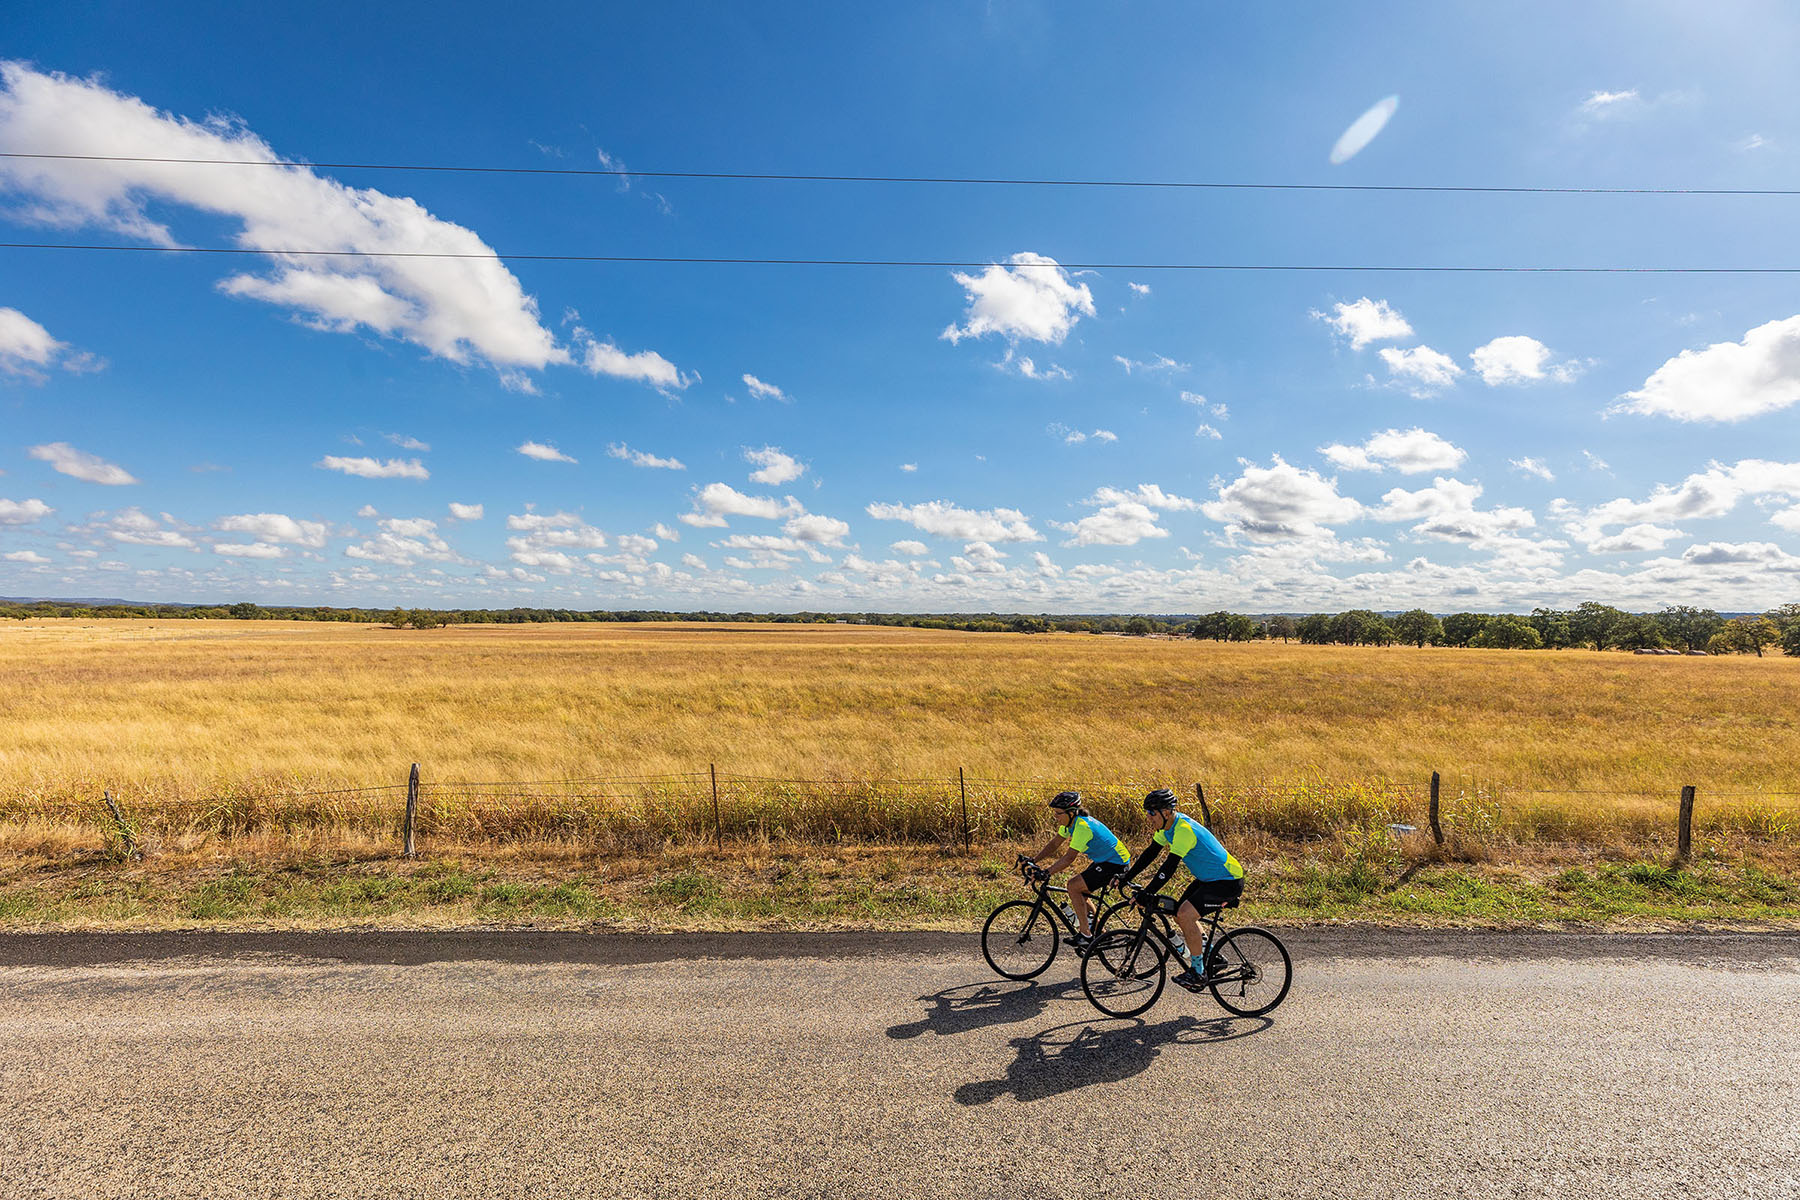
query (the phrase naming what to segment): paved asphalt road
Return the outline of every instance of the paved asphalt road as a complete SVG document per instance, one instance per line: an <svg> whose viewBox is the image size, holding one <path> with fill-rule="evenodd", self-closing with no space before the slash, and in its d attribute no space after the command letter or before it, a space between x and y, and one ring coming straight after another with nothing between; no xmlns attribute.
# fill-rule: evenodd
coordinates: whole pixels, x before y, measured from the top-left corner
<svg viewBox="0 0 1800 1200"><path fill-rule="evenodd" d="M9 1197L615 1196L1012 1197L1333 1196L1800 1197L1800 940L1790 937L1633 937L1293 933L1295 992L1270 1020L1230 1019L1207 998L1172 992L1141 1021L1106 1021L1088 1006L1065 958L1034 986L991 979L971 937L939 934L622 937L534 934L0 936L0 1194Z"/></svg>

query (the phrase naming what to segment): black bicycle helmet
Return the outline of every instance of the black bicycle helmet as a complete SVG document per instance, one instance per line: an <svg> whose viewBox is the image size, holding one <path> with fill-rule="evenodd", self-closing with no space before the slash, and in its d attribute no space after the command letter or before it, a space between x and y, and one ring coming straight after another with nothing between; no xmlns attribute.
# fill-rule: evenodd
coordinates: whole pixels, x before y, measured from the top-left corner
<svg viewBox="0 0 1800 1200"><path fill-rule="evenodd" d="M1081 808L1081 797L1078 792L1071 790L1066 790L1059 793L1049 801L1049 807L1066 812L1075 812Z"/></svg>
<svg viewBox="0 0 1800 1200"><path fill-rule="evenodd" d="M1165 788L1160 788L1146 795L1143 801L1143 808L1147 813L1174 809L1176 805L1176 798L1172 790Z"/></svg>

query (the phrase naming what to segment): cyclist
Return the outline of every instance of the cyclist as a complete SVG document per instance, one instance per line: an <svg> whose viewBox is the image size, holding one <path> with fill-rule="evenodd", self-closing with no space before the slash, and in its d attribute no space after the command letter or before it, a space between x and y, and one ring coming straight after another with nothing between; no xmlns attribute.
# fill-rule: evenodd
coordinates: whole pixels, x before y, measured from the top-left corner
<svg viewBox="0 0 1800 1200"><path fill-rule="evenodd" d="M1142 804L1156 830L1151 845L1117 881L1121 889L1166 850L1167 856L1135 903L1147 909L1153 897L1181 865L1186 865L1193 879L1180 898L1175 914L1185 947L1186 969L1172 980L1192 992L1203 986L1204 977L1195 967L1195 957L1205 949L1199 909L1219 907L1242 894L1244 870L1239 862L1204 825L1176 809L1175 793L1165 787L1147 794Z"/></svg>
<svg viewBox="0 0 1800 1200"><path fill-rule="evenodd" d="M1084 952L1091 937L1089 896L1104 889L1130 862L1129 851L1106 825L1083 810L1079 792L1063 790L1049 802L1050 809L1062 818L1045 846L1027 862L1036 867L1062 847L1067 847L1046 870L1051 876L1068 866L1081 854L1087 855L1091 865L1068 880L1068 894L1079 932L1070 945L1078 952Z"/></svg>

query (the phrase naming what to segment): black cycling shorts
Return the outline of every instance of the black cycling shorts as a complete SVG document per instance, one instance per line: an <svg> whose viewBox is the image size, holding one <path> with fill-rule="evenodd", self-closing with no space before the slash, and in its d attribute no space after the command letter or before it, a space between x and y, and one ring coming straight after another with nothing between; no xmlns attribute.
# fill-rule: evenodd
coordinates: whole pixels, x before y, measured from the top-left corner
<svg viewBox="0 0 1800 1200"><path fill-rule="evenodd" d="M1196 909L1219 908L1227 901L1241 897L1243 890L1243 879L1227 879L1223 880L1194 880L1182 894L1178 903L1191 903Z"/></svg>
<svg viewBox="0 0 1800 1200"><path fill-rule="evenodd" d="M1124 870L1124 865L1116 863L1091 863L1089 867L1080 873L1080 877L1090 893L1097 893Z"/></svg>

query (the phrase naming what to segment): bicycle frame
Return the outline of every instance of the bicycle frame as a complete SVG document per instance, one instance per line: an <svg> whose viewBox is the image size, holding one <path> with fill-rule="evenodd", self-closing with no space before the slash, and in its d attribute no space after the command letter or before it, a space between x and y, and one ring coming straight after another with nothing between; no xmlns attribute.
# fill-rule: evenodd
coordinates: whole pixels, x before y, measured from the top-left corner
<svg viewBox="0 0 1800 1200"><path fill-rule="evenodd" d="M1022 932L1022 937L1029 937L1034 929L1040 914L1047 911L1070 937L1078 936L1079 931L1072 919L1063 913L1062 906L1051 902L1050 897L1052 893L1067 894L1068 888L1052 884L1047 877L1034 882L1033 888L1036 899L1035 907ZM1089 894L1094 910L1090 918L1090 929L1098 931L1102 920L1126 901L1120 901L1110 906L1102 906L1097 894Z"/></svg>
<svg viewBox="0 0 1800 1200"><path fill-rule="evenodd" d="M1131 974L1135 969L1137 958L1150 936L1154 935L1162 945L1166 956L1180 959L1180 949L1185 948L1185 940L1179 941L1180 931L1174 927L1169 914L1153 908L1144 910L1130 950L1120 965L1123 974ZM1243 977L1243 968L1230 968L1214 976L1208 969L1213 956L1214 946L1219 937L1223 907L1209 907L1201 912L1201 919L1207 928L1199 963L1202 975L1209 982L1231 982Z"/></svg>

